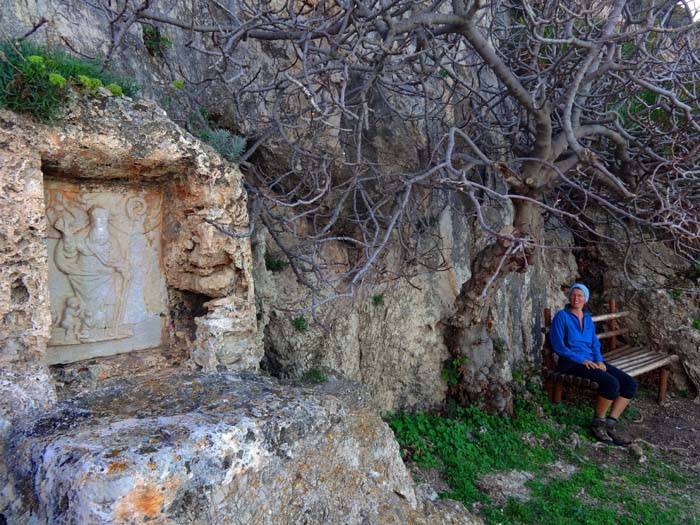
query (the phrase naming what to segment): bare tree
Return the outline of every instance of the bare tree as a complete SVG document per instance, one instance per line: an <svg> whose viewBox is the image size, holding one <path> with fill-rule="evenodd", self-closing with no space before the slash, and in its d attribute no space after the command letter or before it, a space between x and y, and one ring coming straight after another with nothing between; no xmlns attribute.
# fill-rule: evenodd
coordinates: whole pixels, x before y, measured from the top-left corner
<svg viewBox="0 0 700 525"><path fill-rule="evenodd" d="M407 261L421 261L439 242L428 238L436 215L449 199L461 199L493 242L473 257L471 277L458 297L450 339L454 355L464 354L471 343L463 335L484 323L484 306L494 282L507 273L526 270L535 252L543 246L543 220L555 214L590 236L607 236L595 225L602 212L626 238L606 240L631 244L662 240L691 261L698 258L700 223L699 27L686 3L666 0L491 0L276 0L264 2L210 0L189 20L168 15L174 1L106 0L94 5L110 18L115 47L137 22L181 33L191 50L214 64L212 78L232 86L232 101L240 108L263 104L267 111L258 124L258 137L243 157L252 196L263 204L260 216L301 281L311 288L314 307L340 295L351 295L390 243L401 243ZM326 243L343 242L354 248L354 259L336 267L322 257ZM269 74L250 66L242 70L241 52L255 46L266 46ZM282 146L289 160L288 169L272 169L258 154L272 143ZM499 225L489 223L486 207L499 203L512 208L512 222ZM208 80L181 73L195 87ZM324 287L334 293L318 295Z"/></svg>

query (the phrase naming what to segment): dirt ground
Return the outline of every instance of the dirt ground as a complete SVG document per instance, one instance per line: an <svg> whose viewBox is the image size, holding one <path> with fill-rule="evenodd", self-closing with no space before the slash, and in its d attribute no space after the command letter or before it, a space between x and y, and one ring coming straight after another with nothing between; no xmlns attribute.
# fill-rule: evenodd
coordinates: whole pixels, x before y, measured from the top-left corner
<svg viewBox="0 0 700 525"><path fill-rule="evenodd" d="M626 425L631 436L639 442L651 445L662 458L700 475L700 401L669 394L664 404L659 404L650 392L633 401L635 419Z"/></svg>

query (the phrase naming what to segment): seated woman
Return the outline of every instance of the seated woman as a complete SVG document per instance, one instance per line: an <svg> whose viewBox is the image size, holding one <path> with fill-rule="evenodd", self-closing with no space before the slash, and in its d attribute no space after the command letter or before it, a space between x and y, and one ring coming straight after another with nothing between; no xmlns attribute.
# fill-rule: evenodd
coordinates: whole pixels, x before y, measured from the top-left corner
<svg viewBox="0 0 700 525"><path fill-rule="evenodd" d="M591 429L593 436L598 440L623 446L629 445L630 441L621 435L616 427L618 419L637 392L637 383L631 376L604 361L590 311L586 307L589 297L589 291L585 285L576 283L569 289L569 305L555 315L549 333L552 349L559 356L557 369L561 372L598 382L599 387ZM611 413L605 417L609 408Z"/></svg>

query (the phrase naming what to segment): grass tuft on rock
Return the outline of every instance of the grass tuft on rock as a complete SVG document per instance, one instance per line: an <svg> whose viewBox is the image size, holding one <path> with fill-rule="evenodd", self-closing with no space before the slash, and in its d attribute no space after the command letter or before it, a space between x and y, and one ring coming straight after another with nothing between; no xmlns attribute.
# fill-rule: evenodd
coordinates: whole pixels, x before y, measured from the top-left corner
<svg viewBox="0 0 700 525"><path fill-rule="evenodd" d="M42 121L52 121L58 118L62 109L69 102L71 86L93 93L100 87L106 85L113 94L118 95L135 96L139 88L135 81L104 69L99 61L75 57L61 51L39 46L26 41L3 40L0 44L0 106L16 112L30 114Z"/></svg>

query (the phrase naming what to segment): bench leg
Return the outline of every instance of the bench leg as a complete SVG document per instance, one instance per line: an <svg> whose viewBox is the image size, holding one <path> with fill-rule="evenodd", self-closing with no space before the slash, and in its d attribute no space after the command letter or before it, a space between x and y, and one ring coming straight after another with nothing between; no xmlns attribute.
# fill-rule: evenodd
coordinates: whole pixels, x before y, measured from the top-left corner
<svg viewBox="0 0 700 525"><path fill-rule="evenodd" d="M562 401L563 383L559 382L556 382L554 388L554 398L553 402L556 403L561 403Z"/></svg>
<svg viewBox="0 0 700 525"><path fill-rule="evenodd" d="M545 391L546 391L548 399L549 402L552 403L554 398L554 385L552 380L547 378L544 382Z"/></svg>
<svg viewBox="0 0 700 525"><path fill-rule="evenodd" d="M660 403L664 402L666 396L669 371L667 367L663 367L660 371L660 380L658 396L658 402Z"/></svg>

